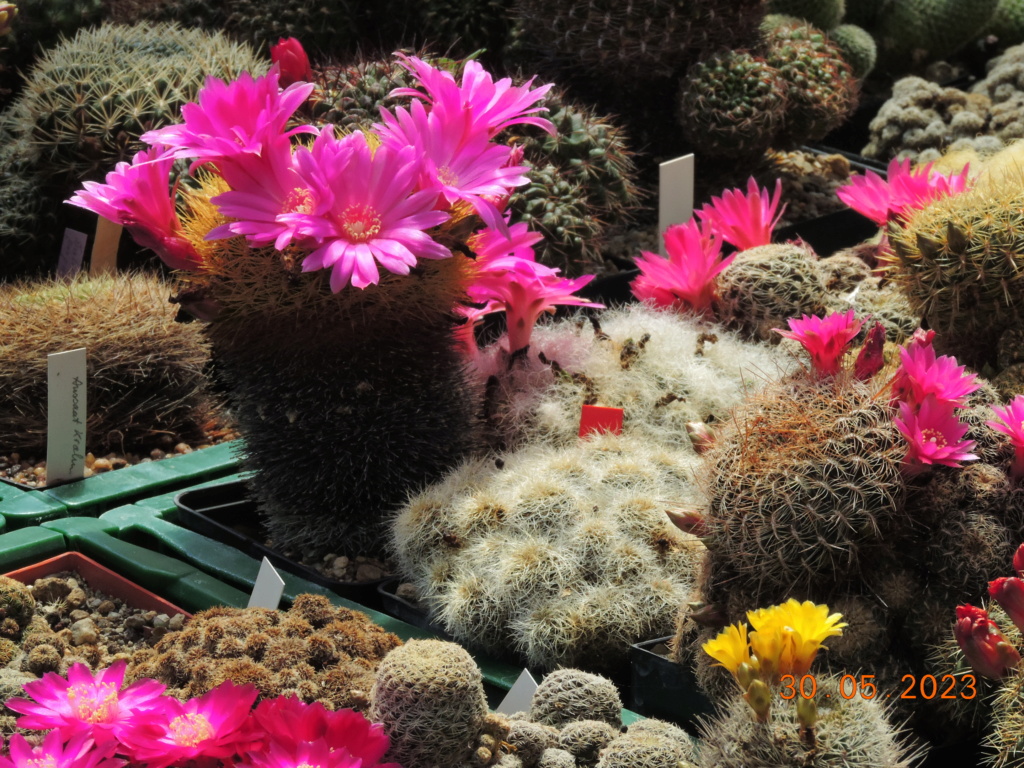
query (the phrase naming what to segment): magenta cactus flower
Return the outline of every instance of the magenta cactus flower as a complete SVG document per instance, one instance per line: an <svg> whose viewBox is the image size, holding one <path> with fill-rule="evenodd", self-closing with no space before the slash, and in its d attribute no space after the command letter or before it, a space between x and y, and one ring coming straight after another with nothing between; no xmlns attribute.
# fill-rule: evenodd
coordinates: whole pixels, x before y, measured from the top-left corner
<svg viewBox="0 0 1024 768"><path fill-rule="evenodd" d="M23 715L18 720L18 727L30 730L53 730L66 740L83 733L98 743L118 740L130 721L146 718L146 713L161 706L161 695L166 687L153 679L140 680L122 690L126 666L126 661L118 661L93 675L85 664L74 664L69 668L66 679L54 673L47 673L39 680L27 683L22 687L31 698L12 698L7 703L8 708Z"/></svg>
<svg viewBox="0 0 1024 768"><path fill-rule="evenodd" d="M663 235L668 259L650 252L643 252L635 261L641 273L631 284L632 291L639 300L652 302L656 306L673 308L706 314L710 311L714 298L715 278L733 262L735 254L721 259L722 240L712 232L708 223L692 219L686 223L670 226Z"/></svg>
<svg viewBox="0 0 1024 768"><path fill-rule="evenodd" d="M41 745L33 748L21 734L14 734L9 741L9 755L5 757L0 756L0 768L122 768L124 761L112 758L115 742L110 742L103 746L96 745L86 733L80 733L72 737L66 743L58 731L52 731L45 736Z"/></svg>
<svg viewBox="0 0 1024 768"><path fill-rule="evenodd" d="M720 197L713 197L711 202L696 212L697 217L709 224L712 230L741 251L771 243L772 232L787 206L779 207L782 191L781 180L776 181L774 193L770 196L768 190L760 188L754 178L749 177L746 195L739 189L725 190Z"/></svg>
<svg viewBox="0 0 1024 768"><path fill-rule="evenodd" d="M852 177L848 183L837 190L837 197L851 208L883 227L892 221L903 222L915 211L938 199L964 191L969 184L967 165L960 174L944 174L934 171L931 163L913 170L909 158L902 161L893 158L888 167L886 180L871 170L861 176Z"/></svg>
<svg viewBox="0 0 1024 768"><path fill-rule="evenodd" d="M839 372L842 360L848 349L851 342L860 331L864 321L855 320L855 311L851 309L844 313L834 312L824 318L806 315L799 319L792 318L787 320L790 330L772 329L782 336L798 341L810 354L813 369L819 377L834 376Z"/></svg>
<svg viewBox="0 0 1024 768"><path fill-rule="evenodd" d="M552 122L535 114L547 109L537 105L554 85L549 84L533 88L534 77L521 86L513 86L510 77L495 82L490 74L475 60L466 61L460 86L451 73L433 67L419 58L396 53L401 65L418 79L427 94L413 88L399 88L392 91L390 96L407 96L424 100L448 119L467 116L472 131L482 130L490 139L513 124L532 124L553 135L555 131Z"/></svg>
<svg viewBox="0 0 1024 768"><path fill-rule="evenodd" d="M1008 436L1014 448L1015 454L1010 474L1015 480L1024 477L1024 395L1017 395L1007 406L991 406L997 419L985 422L988 426Z"/></svg>
<svg viewBox="0 0 1024 768"><path fill-rule="evenodd" d="M900 348L901 366L897 373L898 390L900 398L912 404L920 403L928 396L934 396L936 400L956 406L962 406L966 397L980 388L976 374L967 374L965 366L958 365L955 358L948 356L936 357L931 345L914 344L910 347Z"/></svg>
<svg viewBox="0 0 1024 768"><path fill-rule="evenodd" d="M202 261L191 243L185 236L176 209L174 192L171 187L170 175L175 156L158 146L136 153L131 163L121 162L106 177L104 182L85 181L82 188L66 202L84 208L125 227L139 245L152 250L171 268L194 271Z"/></svg>
<svg viewBox="0 0 1024 768"><path fill-rule="evenodd" d="M950 403L937 400L934 395L928 395L917 408L906 402L899 403L899 416L892 420L909 445L903 461L904 474L913 476L922 472L930 465L939 464L952 467L959 467L963 461L976 460L978 456L970 452L975 447L975 441L963 440L969 428L967 424L961 423L954 413L954 408Z"/></svg>

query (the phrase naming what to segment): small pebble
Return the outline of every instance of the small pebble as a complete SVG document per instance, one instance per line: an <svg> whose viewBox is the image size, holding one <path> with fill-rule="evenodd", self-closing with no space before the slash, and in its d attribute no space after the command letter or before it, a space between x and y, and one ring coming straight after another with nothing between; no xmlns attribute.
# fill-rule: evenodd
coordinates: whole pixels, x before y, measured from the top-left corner
<svg viewBox="0 0 1024 768"><path fill-rule="evenodd" d="M182 629L185 621L185 615L178 613L169 619L167 627L169 631L178 631Z"/></svg>
<svg viewBox="0 0 1024 768"><path fill-rule="evenodd" d="M96 473L106 472L112 470L112 466L110 460L105 458L97 458L92 465L92 470Z"/></svg>
<svg viewBox="0 0 1024 768"><path fill-rule="evenodd" d="M137 630L142 628L146 624L146 620L141 615L133 614L124 619L124 626L128 629Z"/></svg>
<svg viewBox="0 0 1024 768"><path fill-rule="evenodd" d="M91 618L83 618L73 623L70 628L72 638L72 642L75 646L79 646L89 644L96 644L99 640L99 632L97 627Z"/></svg>
<svg viewBox="0 0 1024 768"><path fill-rule="evenodd" d="M385 575L381 568L370 563L363 563L357 568L355 581L370 581L380 579Z"/></svg>
<svg viewBox="0 0 1024 768"><path fill-rule="evenodd" d="M414 585L411 583L403 582L397 587L395 593L397 597L412 602L416 602L418 599L418 593Z"/></svg>
<svg viewBox="0 0 1024 768"><path fill-rule="evenodd" d="M91 615L89 611L78 609L72 611L68 614L68 618L73 622L76 622L89 617Z"/></svg>
<svg viewBox="0 0 1024 768"><path fill-rule="evenodd" d="M180 454L187 454L193 451L192 447L187 444L182 442L175 445L174 448L174 452Z"/></svg>
<svg viewBox="0 0 1024 768"><path fill-rule="evenodd" d="M86 607L90 610L96 610L103 600L97 597L93 597L86 600Z"/></svg>
<svg viewBox="0 0 1024 768"><path fill-rule="evenodd" d="M152 625L155 629L158 628L167 628L170 620L170 617L166 614L161 613L155 616L152 621Z"/></svg>
<svg viewBox="0 0 1024 768"><path fill-rule="evenodd" d="M85 605L87 597L84 591L76 585L71 590L65 599L65 601L69 607L75 608L79 608Z"/></svg>
<svg viewBox="0 0 1024 768"><path fill-rule="evenodd" d="M337 573L344 573L349 566L350 560L348 557L342 556L334 559L331 568Z"/></svg>
<svg viewBox="0 0 1024 768"><path fill-rule="evenodd" d="M166 454L164 451L158 448L154 448L150 453L151 459L155 460L159 460L165 458Z"/></svg>
<svg viewBox="0 0 1024 768"><path fill-rule="evenodd" d="M106 616L110 614L116 608L115 603L109 600L104 600L97 606L95 610L100 614Z"/></svg>

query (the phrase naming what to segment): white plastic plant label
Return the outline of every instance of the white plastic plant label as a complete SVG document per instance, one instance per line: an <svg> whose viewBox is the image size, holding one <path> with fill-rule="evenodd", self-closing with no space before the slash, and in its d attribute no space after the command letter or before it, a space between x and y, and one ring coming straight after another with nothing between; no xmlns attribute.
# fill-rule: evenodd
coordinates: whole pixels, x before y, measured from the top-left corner
<svg viewBox="0 0 1024 768"><path fill-rule="evenodd" d="M538 687L538 683L534 679L528 670L524 669L495 711L498 713L508 715L518 712L529 711L533 696Z"/></svg>
<svg viewBox="0 0 1024 768"><path fill-rule="evenodd" d="M658 230L660 256L666 257L663 235L669 226L687 222L693 216L695 167L693 153L659 164L659 192L658 203L659 207Z"/></svg>
<svg viewBox="0 0 1024 768"><path fill-rule="evenodd" d="M85 347L74 350L48 355L47 442L47 485L77 480L84 478L86 447L87 402L86 396L87 356Z"/></svg>
<svg viewBox="0 0 1024 768"><path fill-rule="evenodd" d="M67 228L64 234L57 267L57 276L63 278L72 277L81 270L88 239L86 234L73 229Z"/></svg>
<svg viewBox="0 0 1024 768"><path fill-rule="evenodd" d="M284 589L284 581L268 559L264 556L250 596L247 607L261 607L276 610L279 606Z"/></svg>

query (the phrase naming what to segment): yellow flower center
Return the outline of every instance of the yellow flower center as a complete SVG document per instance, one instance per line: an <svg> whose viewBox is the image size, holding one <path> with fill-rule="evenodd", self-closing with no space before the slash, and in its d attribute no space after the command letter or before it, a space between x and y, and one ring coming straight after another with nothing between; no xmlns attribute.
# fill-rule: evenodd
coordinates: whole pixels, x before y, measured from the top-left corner
<svg viewBox="0 0 1024 768"><path fill-rule="evenodd" d="M74 716L81 721L95 724L110 721L118 712L118 690L113 684L107 683L70 686L67 691L67 698Z"/></svg>
<svg viewBox="0 0 1024 768"><path fill-rule="evenodd" d="M943 434L938 430L928 428L930 429L922 429L922 436L924 441L933 443L937 447L945 447L947 442Z"/></svg>
<svg viewBox="0 0 1024 768"><path fill-rule="evenodd" d="M175 744L182 746L193 747L210 738L214 735L214 730L208 719L204 715L190 713L174 718L170 724L170 734Z"/></svg>
<svg viewBox="0 0 1024 768"><path fill-rule="evenodd" d="M56 760L54 756L48 754L41 757L27 760L25 764L27 768L56 768Z"/></svg>
<svg viewBox="0 0 1024 768"><path fill-rule="evenodd" d="M367 205L354 205L345 209L340 216L342 230L352 242L361 243L372 239L381 232L382 224L381 220L377 212L371 207Z"/></svg>
<svg viewBox="0 0 1024 768"><path fill-rule="evenodd" d="M303 188L294 188L287 196L283 204L281 213L299 213L308 214L312 213L314 206L314 199L310 190Z"/></svg>
<svg viewBox="0 0 1024 768"><path fill-rule="evenodd" d="M445 165L438 168L438 178L441 183L446 186L456 186L458 183L458 177L449 166Z"/></svg>

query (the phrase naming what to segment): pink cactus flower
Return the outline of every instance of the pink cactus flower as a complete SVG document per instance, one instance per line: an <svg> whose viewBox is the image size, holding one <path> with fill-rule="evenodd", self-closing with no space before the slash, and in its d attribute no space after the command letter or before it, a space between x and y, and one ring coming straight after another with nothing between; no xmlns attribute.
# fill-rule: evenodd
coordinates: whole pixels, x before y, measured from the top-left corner
<svg viewBox="0 0 1024 768"><path fill-rule="evenodd" d="M556 305L571 305L587 307L603 307L602 304L587 301L573 294L592 280L592 275L571 279L558 277L559 270L547 267L525 259L520 259L499 269L483 269L468 290L471 299L481 304L493 302L505 310L510 354L529 346L533 328L540 316L545 312L553 312Z"/></svg>
<svg viewBox="0 0 1024 768"><path fill-rule="evenodd" d="M85 664L77 663L69 668L66 679L54 673L47 673L39 680L27 683L22 687L32 700L23 698L12 698L7 703L8 708L23 715L18 720L18 727L31 730L55 730L64 741L82 732L98 743L118 740L131 719L145 718L146 713L161 706L164 685L152 679L140 680L122 690L126 666L126 661L118 661L93 675Z"/></svg>
<svg viewBox="0 0 1024 768"><path fill-rule="evenodd" d="M158 146L136 153L131 163L121 162L106 176L105 183L85 181L82 188L66 202L87 209L125 227L139 245L150 249L171 268L192 271L200 268L202 260L189 240L185 238L175 203L175 194L171 187L170 175L175 156Z"/></svg>
<svg viewBox="0 0 1024 768"><path fill-rule="evenodd" d="M714 299L715 278L733 262L735 254L721 259L722 240L710 231L710 224L692 219L686 223L670 226L663 235L668 259L650 252L644 252L635 260L641 274L631 284L632 291L639 300L652 302L655 306L675 308L707 315Z"/></svg>
<svg viewBox="0 0 1024 768"><path fill-rule="evenodd" d="M1013 557L1013 566L1015 571L1019 577L1024 578L1024 544L1021 544L1017 549Z"/></svg>
<svg viewBox="0 0 1024 768"><path fill-rule="evenodd" d="M1024 632L1024 580L1017 577L999 577L989 583L989 594L1006 612L1015 625Z"/></svg>
<svg viewBox="0 0 1024 768"><path fill-rule="evenodd" d="M9 757L0 757L0 768L120 768L125 765L125 761L111 758L117 742L108 742L104 745L98 745L84 732L71 737L65 744L62 736L56 731L52 731L45 736L42 745L32 748L21 734L14 734L9 741Z"/></svg>
<svg viewBox="0 0 1024 768"><path fill-rule="evenodd" d="M349 283L358 288L377 283L380 277L378 264L394 274L408 274L419 258L448 258L451 252L427 235L425 231L444 222L449 215L435 209L436 193L429 191L415 192L421 167L415 148L394 149L383 145L371 152L365 136L357 131L337 141L327 128L316 143L336 143L346 146L322 150L336 159L333 163L321 165L317 173L303 173L317 207L279 215L275 219L300 236L313 240L319 245L303 261L302 270L331 269L330 287L336 293ZM315 163L314 151L298 149L300 169L305 158Z"/></svg>
<svg viewBox="0 0 1024 768"><path fill-rule="evenodd" d="M792 318L787 320L790 330L772 329L782 336L798 341L810 354L814 371L820 377L833 376L839 372L842 360L848 349L850 343L858 334L864 322L855 319L855 311L851 309L844 313L834 312L824 318L806 315L799 319Z"/></svg>
<svg viewBox="0 0 1024 768"><path fill-rule="evenodd" d="M959 645L972 667L979 675L995 680L1000 680L1021 661L1021 656L1002 634L997 624L989 618L985 610L969 605L961 605L956 608L955 636Z"/></svg>
<svg viewBox="0 0 1024 768"><path fill-rule="evenodd" d="M1013 464L1011 468L1011 476L1016 479L1024 477L1024 395L1017 395L1007 406L991 406L997 420L992 420L985 422L988 426L1008 436L1014 448L1015 455Z"/></svg>
<svg viewBox="0 0 1024 768"><path fill-rule="evenodd" d="M553 123L535 114L546 111L546 107L533 105L542 100L553 84L532 88L534 77L521 86L513 86L510 77L495 82L490 74L475 60L466 61L460 87L452 74L435 68L418 58L395 53L403 67L416 76L427 93L411 88L400 88L392 91L390 96L407 96L424 100L445 116L446 121L462 114L468 114L471 131L481 130L491 139L502 130L514 124L532 124L554 135Z"/></svg>
<svg viewBox="0 0 1024 768"><path fill-rule="evenodd" d="M509 259L535 261L535 256L532 246L544 237L541 233L529 231L527 223L519 222L509 226L507 235L498 230L487 227L477 231L470 237L468 243L476 255L478 264L486 264L492 268L502 268L501 259Z"/></svg>
<svg viewBox="0 0 1024 768"><path fill-rule="evenodd" d="M343 755L361 762L362 768L373 768L378 765L390 746L390 741L382 725L370 722L364 715L351 709L329 711L320 703L306 704L293 695L262 700L252 713L256 723L265 733L265 738L270 742L290 747L321 742L340 759ZM378 768L398 768L393 764L383 764Z"/></svg>
<svg viewBox="0 0 1024 768"><path fill-rule="evenodd" d="M194 159L193 167L206 162L216 163L219 174L236 190L262 175L262 157L269 143L286 143L292 135L317 132L313 126L305 125L286 130L287 124L315 87L313 83L294 83L282 91L279 87L279 70L274 66L267 75L255 79L247 71L229 83L210 77L195 102L184 104L181 111L184 122L146 132L140 137L143 142L168 146L173 157Z"/></svg>
<svg viewBox="0 0 1024 768"><path fill-rule="evenodd" d="M290 741L286 744L273 740L264 751L252 751L243 762L238 764L244 768L363 768L360 760L344 750L333 750L325 739L321 738L311 742Z"/></svg>
<svg viewBox="0 0 1024 768"><path fill-rule="evenodd" d="M917 409L905 402L899 403L899 416L894 419L894 423L908 443L908 451L903 461L903 471L908 476L913 476L923 471L927 466L938 464L958 468L962 461L975 460L979 457L971 452L976 442L962 439L970 427L958 420L950 403L937 400L934 395L928 395L919 405Z"/></svg>
<svg viewBox="0 0 1024 768"><path fill-rule="evenodd" d="M713 197L711 202L695 213L698 217L709 224L712 230L741 251L770 243L773 229L781 217L786 206L779 207L782 191L781 180L776 181L774 194L770 197L768 190L759 188L755 179L751 177L748 182L746 195L739 189L725 190L721 197Z"/></svg>
<svg viewBox="0 0 1024 768"><path fill-rule="evenodd" d="M415 101L408 110L399 106L393 115L386 110L380 110L384 124L375 126L384 146L395 149L413 146L422 160L421 188L435 190L449 206L461 200L471 205L487 226L506 233L507 225L496 201L504 201L515 188L530 182L524 174L530 169L526 166L509 164L512 153L511 147L492 143L487 132L476 128L463 115L446 119L444 113L435 110L428 113L421 102Z"/></svg>
<svg viewBox="0 0 1024 768"><path fill-rule="evenodd" d="M888 167L886 180L870 170L863 176L852 177L848 183L837 190L837 197L851 208L883 227L892 221L903 222L916 211L938 199L964 191L969 184L967 165L960 174L942 174L934 171L931 163L913 170L909 158L902 161L893 158Z"/></svg>
<svg viewBox="0 0 1024 768"><path fill-rule="evenodd" d="M979 389L981 385L977 383L977 374L965 374L965 366L957 365L955 358L947 356L936 357L931 345L913 344L910 348L900 348L901 364L897 374L900 398L913 405L921 402L929 395L934 396L936 400L956 406L962 406L966 397Z"/></svg>
<svg viewBox="0 0 1024 768"><path fill-rule="evenodd" d="M159 721L143 723L141 727L127 729L122 738L122 745L133 762L145 762L148 768L163 768L201 757L221 760L256 750L262 742L263 734L251 721L250 712L259 691L252 685L238 686L228 680L200 697L183 702L171 697L163 697Z"/></svg>

